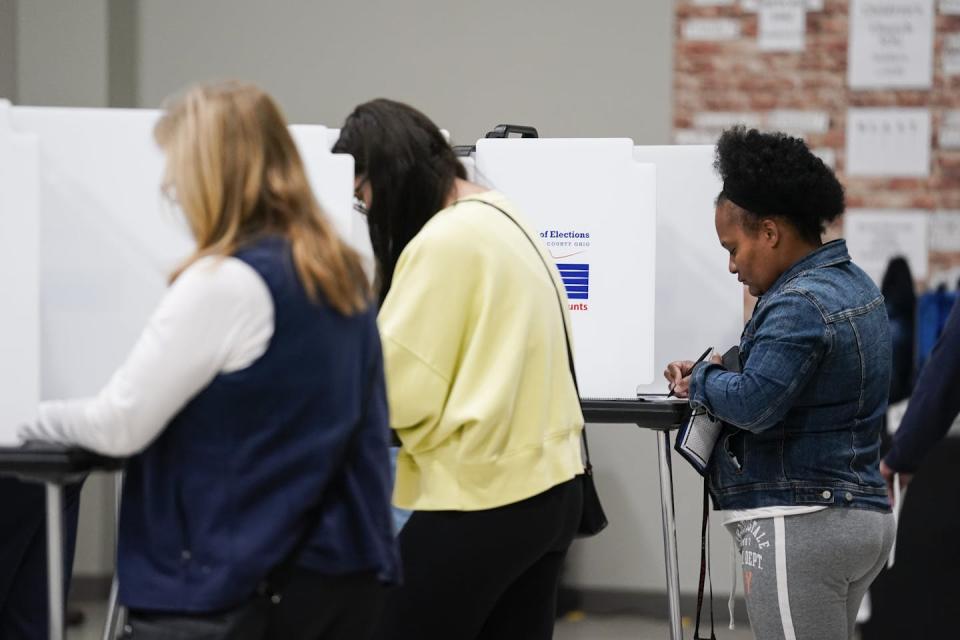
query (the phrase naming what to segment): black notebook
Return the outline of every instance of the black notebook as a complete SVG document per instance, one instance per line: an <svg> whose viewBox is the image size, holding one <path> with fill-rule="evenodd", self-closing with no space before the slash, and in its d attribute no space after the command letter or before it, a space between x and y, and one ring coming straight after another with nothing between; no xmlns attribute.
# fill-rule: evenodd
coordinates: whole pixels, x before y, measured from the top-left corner
<svg viewBox="0 0 960 640"><path fill-rule="evenodd" d="M675 450L695 468L701 475L705 475L713 450L722 430L723 422L712 415L702 407L697 407L693 411L689 419L682 424L676 439ZM722 358L722 365L726 370L740 372L739 348L734 346L725 353Z"/></svg>

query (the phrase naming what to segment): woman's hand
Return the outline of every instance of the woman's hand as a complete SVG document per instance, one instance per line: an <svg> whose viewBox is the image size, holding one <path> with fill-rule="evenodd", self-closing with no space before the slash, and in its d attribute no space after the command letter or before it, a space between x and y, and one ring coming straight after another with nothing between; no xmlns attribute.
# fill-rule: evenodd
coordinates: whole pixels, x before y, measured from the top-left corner
<svg viewBox="0 0 960 640"><path fill-rule="evenodd" d="M664 376L670 384L670 390L677 398L684 398L688 397L689 391L690 376L695 363L689 360L671 362L664 371Z"/></svg>
<svg viewBox="0 0 960 640"><path fill-rule="evenodd" d="M664 376L670 384L670 390L677 398L687 398L689 394L690 377L693 369L696 363L688 360L671 362L664 371ZM717 364L722 364L722 357L718 354L714 354L709 358L709 362Z"/></svg>
<svg viewBox="0 0 960 640"><path fill-rule="evenodd" d="M900 488L901 492L906 488L912 479L913 474L901 473L897 472L887 465L885 461L881 461L880 466L880 472L885 481L887 488L887 493L889 501L892 507L896 506L893 488L895 474L900 476Z"/></svg>

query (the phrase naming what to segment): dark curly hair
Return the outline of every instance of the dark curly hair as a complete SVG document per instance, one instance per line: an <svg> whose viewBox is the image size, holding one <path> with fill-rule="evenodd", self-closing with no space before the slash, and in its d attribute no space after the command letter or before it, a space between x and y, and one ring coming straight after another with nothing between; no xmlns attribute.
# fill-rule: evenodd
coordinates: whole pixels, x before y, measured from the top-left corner
<svg viewBox="0 0 960 640"><path fill-rule="evenodd" d="M810 151L803 140L780 133L765 133L742 126L736 126L723 132L718 141L714 166L723 181L723 189L717 199L718 205L725 201L730 201L748 213L745 222L748 227L755 227L761 218L775 217L787 220L805 240L818 244L826 225L844 212L844 191L832 170Z"/></svg>

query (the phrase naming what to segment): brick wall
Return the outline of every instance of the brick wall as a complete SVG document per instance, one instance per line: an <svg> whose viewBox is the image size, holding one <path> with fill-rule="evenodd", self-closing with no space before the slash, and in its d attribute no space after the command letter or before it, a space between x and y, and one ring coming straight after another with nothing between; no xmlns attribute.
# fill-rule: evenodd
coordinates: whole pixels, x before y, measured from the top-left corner
<svg viewBox="0 0 960 640"><path fill-rule="evenodd" d="M696 116L705 112L765 113L773 109L820 110L830 115L828 131L803 135L811 148L832 150L836 159L835 168L847 191L848 208L947 209L960 210L960 149L939 149L936 138L945 109L960 109L960 75L944 76L941 63L944 35L960 32L960 16L935 15L934 81L932 90L883 90L853 91L847 87L848 0L824 0L822 11L807 11L806 48L801 52L761 52L756 42L758 14L743 10L739 1L729 6L697 6L690 0L676 0L673 128L680 142L684 133L697 135ZM846 111L848 107L928 107L932 110L931 171L929 178L884 178L848 177L844 173ZM693 41L682 38L683 23L692 18L732 18L740 23L741 38L727 41ZM960 253L930 252L930 273L960 266Z"/></svg>

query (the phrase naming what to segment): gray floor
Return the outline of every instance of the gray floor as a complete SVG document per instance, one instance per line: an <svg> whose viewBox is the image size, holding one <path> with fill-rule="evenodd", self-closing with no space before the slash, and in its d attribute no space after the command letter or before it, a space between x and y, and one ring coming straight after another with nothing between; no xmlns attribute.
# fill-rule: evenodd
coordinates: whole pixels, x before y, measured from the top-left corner
<svg viewBox="0 0 960 640"><path fill-rule="evenodd" d="M560 621L555 628L554 640L651 640L669 639L669 626L666 620L653 619L630 616L601 616L596 617L588 617L578 621ZM752 640L753 636L747 626L740 626L734 631L728 630L724 622L722 627L717 628L718 637L728 640ZM692 625L684 628L684 638L693 638ZM701 626L701 635L709 638L709 628L705 630Z"/></svg>
<svg viewBox="0 0 960 640"><path fill-rule="evenodd" d="M104 629L105 612L106 604L86 604L82 608L86 619L82 625L68 628L66 636L70 640L101 640Z"/></svg>
<svg viewBox="0 0 960 640"><path fill-rule="evenodd" d="M554 640L642 640L668 638L669 627L666 621L632 616L588 616L581 619L574 618L557 622ZM88 605L83 608L87 619L83 626L71 628L68 633L69 640L101 640L105 613L103 605ZM745 626L738 626L736 631L729 631L724 624L721 637L725 640L750 640L753 636ZM684 638L692 638L693 633L691 628L685 628Z"/></svg>

